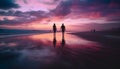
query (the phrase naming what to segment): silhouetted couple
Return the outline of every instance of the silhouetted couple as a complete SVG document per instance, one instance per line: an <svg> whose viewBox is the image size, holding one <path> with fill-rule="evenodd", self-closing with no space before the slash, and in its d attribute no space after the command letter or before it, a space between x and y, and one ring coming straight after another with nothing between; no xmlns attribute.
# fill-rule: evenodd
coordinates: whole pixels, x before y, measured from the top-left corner
<svg viewBox="0 0 120 69"><path fill-rule="evenodd" d="M55 23L53 26L53 32L56 33L57 32L57 28ZM63 23L61 26L62 33L66 32L65 31L65 27Z"/></svg>
<svg viewBox="0 0 120 69"><path fill-rule="evenodd" d="M64 37L65 27L63 23L61 26L62 35L64 39ZM53 25L53 29L54 35L55 35L57 31L57 28L55 24Z"/></svg>
<svg viewBox="0 0 120 69"><path fill-rule="evenodd" d="M63 24L61 25L62 37L62 43L61 41L62 48L65 44L64 34L66 29L65 30L65 25ZM56 41L57 43L56 38L56 36L57 28L55 24L53 25L53 29L54 35L53 42L54 48L56 45Z"/></svg>

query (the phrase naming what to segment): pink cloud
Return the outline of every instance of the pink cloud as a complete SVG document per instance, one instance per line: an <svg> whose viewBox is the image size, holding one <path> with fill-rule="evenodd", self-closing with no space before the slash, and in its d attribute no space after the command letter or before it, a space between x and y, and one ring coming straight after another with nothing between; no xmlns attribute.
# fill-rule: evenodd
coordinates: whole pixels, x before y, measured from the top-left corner
<svg viewBox="0 0 120 69"><path fill-rule="evenodd" d="M49 12L49 10L55 9L57 5L58 5L61 0L59 0L54 3L54 0L26 0L26 2L23 1L25 0L16 0L16 3L21 6L20 7L18 10L25 11L30 11L31 10L36 11L40 10L44 11Z"/></svg>
<svg viewBox="0 0 120 69"><path fill-rule="evenodd" d="M13 16L0 16L0 20L5 20L5 19L9 20L13 20L19 17Z"/></svg>

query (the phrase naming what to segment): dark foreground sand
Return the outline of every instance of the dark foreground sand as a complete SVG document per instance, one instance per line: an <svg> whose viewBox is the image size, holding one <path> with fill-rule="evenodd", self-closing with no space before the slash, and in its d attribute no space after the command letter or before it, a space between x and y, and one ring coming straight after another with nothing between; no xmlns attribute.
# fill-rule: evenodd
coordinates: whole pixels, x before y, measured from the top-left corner
<svg viewBox="0 0 120 69"><path fill-rule="evenodd" d="M70 33L76 35L83 38L88 40L93 41L99 42L106 46L111 46L120 48L120 36L116 35L118 36L106 34L99 33L85 32L80 32L76 33ZM112 36L113 36L113 37L112 38Z"/></svg>
<svg viewBox="0 0 120 69"><path fill-rule="evenodd" d="M101 52L96 54L95 56L94 54L93 58L96 59L93 61L96 61L96 64L90 64L93 65L93 68L92 67L88 69L94 69L94 68L99 69L120 69L120 40L119 36L114 36L119 38L109 37L107 37L108 33L107 35L99 33L94 33L88 32L80 33L82 32L78 33L70 33L73 34L88 40L97 42L101 44L103 46ZM110 36L112 36L111 34Z"/></svg>

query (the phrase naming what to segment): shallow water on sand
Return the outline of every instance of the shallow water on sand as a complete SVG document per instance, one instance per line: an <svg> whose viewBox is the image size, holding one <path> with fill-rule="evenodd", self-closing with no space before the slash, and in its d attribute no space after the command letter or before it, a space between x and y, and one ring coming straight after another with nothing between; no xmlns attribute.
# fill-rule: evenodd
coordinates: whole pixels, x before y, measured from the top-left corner
<svg viewBox="0 0 120 69"><path fill-rule="evenodd" d="M40 34L23 36L4 38L0 39L0 69L37 69L85 69L100 68L107 68L107 65L104 66L104 61L102 62L103 59L106 59L111 52L112 51L114 50L109 49L107 50L99 43L87 40L83 38L81 38L77 36L69 34L65 34L63 38L61 33L57 33L55 37L53 33L48 33L46 34ZM107 53L108 55L106 55Z"/></svg>

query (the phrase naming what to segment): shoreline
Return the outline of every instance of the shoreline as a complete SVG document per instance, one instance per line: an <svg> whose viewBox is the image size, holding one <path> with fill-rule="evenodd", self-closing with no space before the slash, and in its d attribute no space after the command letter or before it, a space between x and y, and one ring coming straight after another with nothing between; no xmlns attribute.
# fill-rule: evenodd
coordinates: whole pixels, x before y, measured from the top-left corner
<svg viewBox="0 0 120 69"><path fill-rule="evenodd" d="M30 33L22 34L18 34L6 35L0 35L0 38L7 38L12 37L23 36L32 35L41 34L50 33L48 32L45 32L41 33Z"/></svg>

